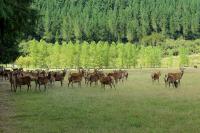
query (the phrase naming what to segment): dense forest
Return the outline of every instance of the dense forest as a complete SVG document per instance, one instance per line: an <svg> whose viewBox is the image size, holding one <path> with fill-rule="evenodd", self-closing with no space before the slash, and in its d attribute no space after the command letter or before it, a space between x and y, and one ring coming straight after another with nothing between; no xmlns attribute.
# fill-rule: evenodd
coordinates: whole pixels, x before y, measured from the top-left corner
<svg viewBox="0 0 200 133"><path fill-rule="evenodd" d="M153 33L157 33L161 34L166 37L170 38L175 39L182 37L186 39L195 39L200 37L200 0L33 0L32 7L39 10L41 16L37 24L36 34L29 36L38 40L43 39L48 42L63 41L73 41L77 40L82 41L87 41L89 42L102 40L100 41L117 42L135 42L139 41L144 37L152 34Z"/></svg>

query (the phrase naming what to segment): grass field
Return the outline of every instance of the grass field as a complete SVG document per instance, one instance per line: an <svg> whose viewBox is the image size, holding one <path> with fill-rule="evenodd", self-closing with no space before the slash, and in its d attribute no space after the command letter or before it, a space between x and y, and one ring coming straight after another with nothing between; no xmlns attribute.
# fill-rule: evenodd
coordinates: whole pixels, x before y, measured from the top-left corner
<svg viewBox="0 0 200 133"><path fill-rule="evenodd" d="M59 83L52 87L48 87L48 91L44 92L34 91L34 83L32 91L27 93L25 87L22 92L12 93L8 92L10 112L14 112L9 115L9 124L7 128L11 127L13 133L86 133L148 133L177 133L200 132L200 69L186 69L185 73L182 80L181 86L177 89L173 88L164 87L163 77L164 73L173 70L162 69L162 77L160 83L156 83L152 84L150 77L151 70L135 70L129 71L129 79L123 83L119 83L116 87L116 90L107 87L105 91L99 86L88 87L84 85L80 88L76 87L72 88L67 86L67 80L61 88ZM3 86L9 89L9 84Z"/></svg>

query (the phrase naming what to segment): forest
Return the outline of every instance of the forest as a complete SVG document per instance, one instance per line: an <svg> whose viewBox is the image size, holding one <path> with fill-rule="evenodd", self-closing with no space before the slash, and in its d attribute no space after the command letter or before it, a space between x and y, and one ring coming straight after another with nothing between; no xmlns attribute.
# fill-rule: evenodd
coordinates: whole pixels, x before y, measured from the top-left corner
<svg viewBox="0 0 200 133"><path fill-rule="evenodd" d="M29 36L38 40L43 39L48 42L63 41L74 41L78 40L92 42L90 41L127 42L136 42L140 41L144 37L150 35L153 33L159 33L167 37L172 39L176 39L180 37L187 39L195 39L200 37L200 0L34 0L32 4L33 8L38 10L41 17L40 17L36 26L36 33Z"/></svg>

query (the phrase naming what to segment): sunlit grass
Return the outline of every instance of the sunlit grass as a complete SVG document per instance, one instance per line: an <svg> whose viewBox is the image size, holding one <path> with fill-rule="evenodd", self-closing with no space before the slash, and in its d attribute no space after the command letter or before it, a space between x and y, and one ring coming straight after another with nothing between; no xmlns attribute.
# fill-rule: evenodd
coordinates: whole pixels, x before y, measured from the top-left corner
<svg viewBox="0 0 200 133"><path fill-rule="evenodd" d="M67 86L67 80L62 88L59 83L52 87L48 87L48 91L44 92L34 91L34 84L32 91L27 93L26 88L21 92L13 93L11 99L15 108L16 114L11 117L13 123L16 127L16 132L29 133L54 133L67 132L71 133L75 132L79 133L92 132L104 133L117 132L115 133L136 132L140 133L143 132L200 132L200 90L199 86L200 72L198 69L186 69L181 85L178 89L165 87L163 81L163 74L168 71L163 69L162 72L162 77L160 83L156 83L152 84L150 77L151 70L138 70L130 71L130 76L128 80L123 83L119 83L116 87L116 90L107 87L105 91L99 86L88 87L83 84L81 88L76 87L72 88Z"/></svg>

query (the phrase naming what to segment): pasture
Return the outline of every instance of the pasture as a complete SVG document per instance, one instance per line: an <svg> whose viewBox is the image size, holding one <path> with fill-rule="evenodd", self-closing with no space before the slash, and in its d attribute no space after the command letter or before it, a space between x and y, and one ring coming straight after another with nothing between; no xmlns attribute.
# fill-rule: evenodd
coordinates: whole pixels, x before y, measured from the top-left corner
<svg viewBox="0 0 200 133"><path fill-rule="evenodd" d="M33 83L31 91L27 92L25 85L22 89L22 92L18 91L15 93L9 91L10 87L8 81L0 81L1 88L5 94L3 94L7 99L4 103L6 107L9 107L0 115L2 119L2 114L7 114L5 120L0 123L7 124L0 131L0 132L35 133L63 133L67 132L72 133L131 133L163 132L180 133L189 132L200 132L200 81L200 69L187 68L181 81L181 86L174 88L165 87L163 79L164 74L174 70L165 69L161 69L161 76L160 83L155 82L153 85L150 77L152 70L147 69L137 70L130 70L128 80L123 83L121 82L116 85L116 90L107 86L105 92L102 87L93 85L92 87L86 86L82 81L82 87L77 87L77 84L73 87L67 87L68 82L66 78L62 88L59 82L52 86L48 86L47 91L37 92ZM43 90L43 86L40 88Z"/></svg>

